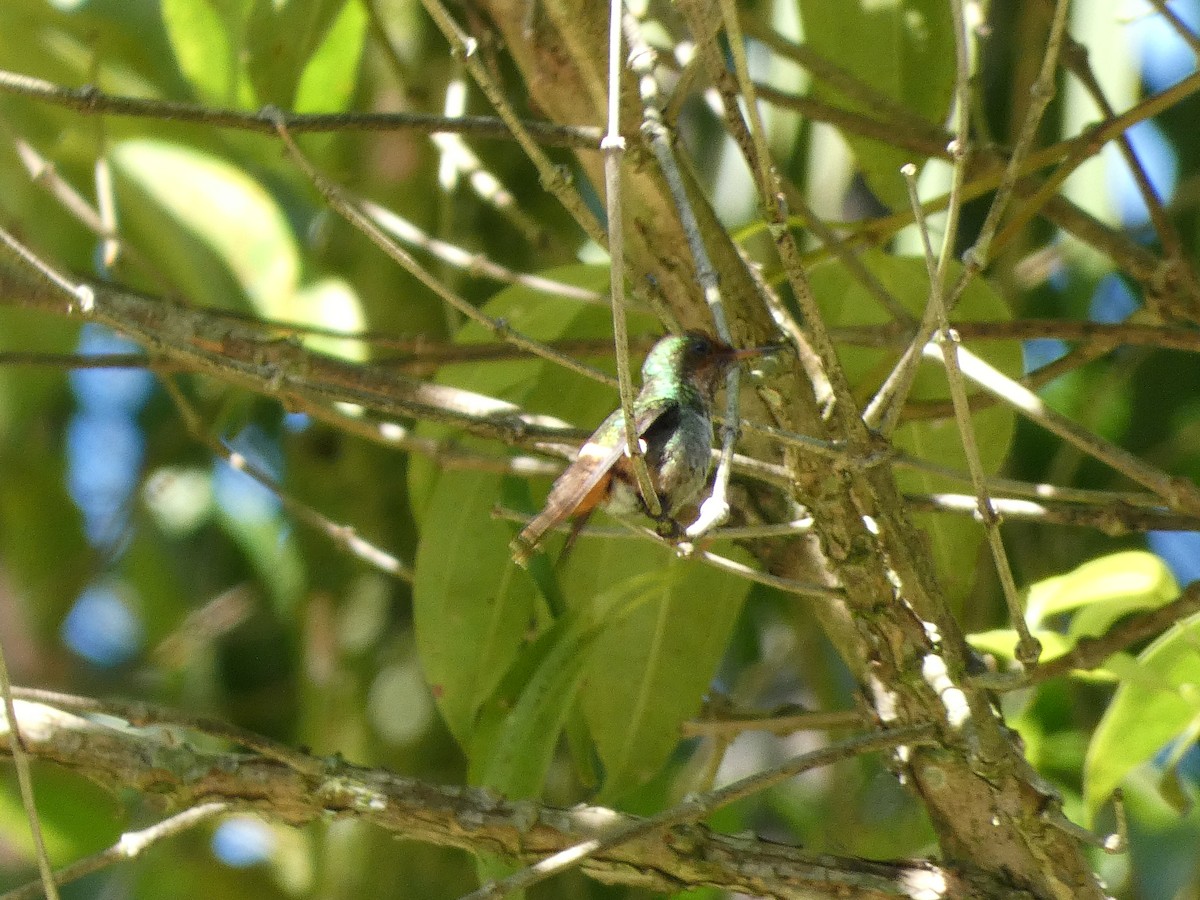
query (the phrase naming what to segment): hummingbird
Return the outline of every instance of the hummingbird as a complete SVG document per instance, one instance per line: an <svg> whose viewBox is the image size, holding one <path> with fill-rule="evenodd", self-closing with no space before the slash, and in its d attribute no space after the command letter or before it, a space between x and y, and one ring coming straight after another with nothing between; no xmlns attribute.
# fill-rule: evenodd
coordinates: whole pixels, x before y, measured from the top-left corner
<svg viewBox="0 0 1200 900"><path fill-rule="evenodd" d="M652 347L642 367L642 387L633 402L633 419L650 477L662 511L661 521L671 520L705 487L709 473L713 435L712 407L716 391L732 365L776 348L736 349L699 331L682 334L665 336ZM532 519L510 544L514 560L523 566L549 531L569 518L576 521L575 534L595 508L602 505L618 514L650 513L639 492L631 458L626 453L626 428L621 408L609 415L579 451L575 460L554 482L542 511Z"/></svg>

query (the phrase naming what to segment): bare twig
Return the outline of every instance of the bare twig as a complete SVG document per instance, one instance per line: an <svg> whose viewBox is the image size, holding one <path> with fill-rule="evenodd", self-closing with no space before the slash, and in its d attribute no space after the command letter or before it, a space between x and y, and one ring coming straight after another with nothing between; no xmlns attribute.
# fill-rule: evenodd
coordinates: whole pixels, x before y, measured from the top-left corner
<svg viewBox="0 0 1200 900"><path fill-rule="evenodd" d="M1192 513L1200 512L1200 491L1187 479L1170 476L1131 453L1109 442L1047 406L1036 394L1011 379L965 348L959 348L960 367L964 376L1026 417L1164 498L1171 506ZM925 356L940 359L940 351L930 344L925 350Z"/></svg>
<svg viewBox="0 0 1200 900"><path fill-rule="evenodd" d="M623 19L624 31L630 46L629 65L637 77L644 113L642 134L649 143L665 179L689 248L698 282L718 337L729 346L733 344L716 271L711 261L677 163L663 114L659 89L653 70L655 55L642 37L639 24L631 14ZM685 530L689 539L695 540L725 521L729 514L728 488L739 413L740 371L733 365L726 376L726 400L725 423L722 430L721 452L710 495L703 502L697 519Z"/></svg>
<svg viewBox="0 0 1200 900"><path fill-rule="evenodd" d="M367 200L359 200L362 210L388 233L407 244L421 248L448 265L501 282L520 285L529 289L590 303L602 303L606 300L601 293L539 275L517 272L495 262L482 254L472 253L452 243L432 237L393 211Z"/></svg>
<svg viewBox="0 0 1200 900"><path fill-rule="evenodd" d="M393 554L383 550L358 535L352 526L337 524L309 505L297 500L269 475L240 453L232 450L206 433L201 418L184 393L172 379L164 378L161 383L176 406L189 434L234 469L244 473L268 490L279 499L284 508L298 519L322 533L336 545L382 572L412 582L413 570Z"/></svg>
<svg viewBox="0 0 1200 900"><path fill-rule="evenodd" d="M60 885L67 884L107 867L135 858L154 844L190 829L229 809L230 805L224 802L209 802L188 808L152 826L136 831L124 832L115 844L100 852L61 869L53 875L55 882ZM43 896L41 882L32 882L1 895L0 900L36 900Z"/></svg>
<svg viewBox="0 0 1200 900"><path fill-rule="evenodd" d="M1017 658L1027 666L1035 663L1041 651L1040 644L1029 631L999 528L999 517L990 497L979 453L966 390L959 364L960 337L950 326L944 299L945 275L949 260L948 246L953 245L952 228L943 237L943 252L940 259L934 261L926 222L920 210L914 168L911 164L904 167L903 172L917 224L924 244L931 281L929 302L937 328L934 341L940 348L961 442L977 501L977 510L982 521L1013 627L1018 636ZM965 29L960 32L960 78L966 79ZM962 10L955 1L951 6L957 9L956 27L962 27ZM966 108L959 108L960 117L966 118Z"/></svg>
<svg viewBox="0 0 1200 900"><path fill-rule="evenodd" d="M23 96L64 107L89 115L125 116L185 122L273 134L276 129L275 120L264 111L249 112L155 99L139 98L109 94L92 85L76 88L67 88L42 79L0 69L0 92ZM513 134L504 119L478 116L450 117L412 113L340 113L336 114L284 114L285 125L292 133L412 130L427 133L451 133L480 138L511 141ZM601 134L600 128L525 121L519 124L531 140L551 146L567 146L579 149L597 149Z"/></svg>
<svg viewBox="0 0 1200 900"><path fill-rule="evenodd" d="M734 711L704 711L700 717L683 723L681 730L685 738L718 734L732 737L748 731L766 731L782 736L801 731L821 731L860 727L865 724L866 718L861 712L855 710L833 711L812 711L788 705L759 713L749 713Z"/></svg>
<svg viewBox="0 0 1200 900"><path fill-rule="evenodd" d="M0 694L5 712L4 737L14 762L22 805L31 836L40 879L37 884L44 893L46 900L58 900L59 896L45 842L40 816L37 809L29 759L14 701L14 690L10 680L5 652L0 647Z"/></svg>
<svg viewBox="0 0 1200 900"><path fill-rule="evenodd" d="M295 143L288 131L283 117L280 113L277 119L278 133L292 159L336 211L359 230L391 258L420 281L446 303L467 318L481 325L490 333L540 357L602 383L613 384L613 379L601 372L555 351L551 348L514 331L505 324L482 313L473 305L448 288L420 265L413 257L381 231L374 221L343 195L342 191L315 168Z"/></svg>
<svg viewBox="0 0 1200 900"><path fill-rule="evenodd" d="M1066 653L1025 671L978 675L974 678L989 688L1006 691L1015 690L1068 674L1074 670L1088 671L1102 666L1110 657L1134 644L1159 634L1173 625L1200 611L1200 582L1193 582L1174 600L1159 607L1132 615L1115 623L1102 636L1082 638Z"/></svg>
<svg viewBox="0 0 1200 900"><path fill-rule="evenodd" d="M609 8L607 111L608 130L603 140L605 188L610 264L610 288L615 354L622 414L625 431L625 451L631 462L639 492L649 514L656 519L662 515L662 506L645 461L633 406L635 396L629 360L629 340L625 306L624 221L622 211L622 186L621 169L626 143L620 132L621 61L623 0L611 0Z"/></svg>
<svg viewBox="0 0 1200 900"><path fill-rule="evenodd" d="M597 218L587 207L579 193L569 182L563 171L554 165L514 113L511 105L498 85L496 85L476 54L477 42L463 32L440 0L422 0L422 4L449 43L453 54L459 58L537 170L543 187L554 195L590 238L601 246L605 246L606 238L603 228Z"/></svg>

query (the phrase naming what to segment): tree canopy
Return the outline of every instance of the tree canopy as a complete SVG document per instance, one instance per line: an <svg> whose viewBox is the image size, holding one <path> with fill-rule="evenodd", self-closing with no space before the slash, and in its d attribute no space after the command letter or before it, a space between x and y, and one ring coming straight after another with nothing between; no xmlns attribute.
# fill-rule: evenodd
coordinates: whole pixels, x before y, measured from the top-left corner
<svg viewBox="0 0 1200 900"><path fill-rule="evenodd" d="M477 0L3 0L0 18L0 592L9 769L0 798L0 884L22 897L50 893L55 870L64 897L498 897L1189 897L1199 893L1196 736L1200 731L1200 426L1198 221L1194 205L1200 2L697 0ZM570 540L562 527L521 565L509 545L596 425L635 398L640 361L661 335L689 331L768 352L734 368L718 395L711 483L675 523L597 513Z"/></svg>

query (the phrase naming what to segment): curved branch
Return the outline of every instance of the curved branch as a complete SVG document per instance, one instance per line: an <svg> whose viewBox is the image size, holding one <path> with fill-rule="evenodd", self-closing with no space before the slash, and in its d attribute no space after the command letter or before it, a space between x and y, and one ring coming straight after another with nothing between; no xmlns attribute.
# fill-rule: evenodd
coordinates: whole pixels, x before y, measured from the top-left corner
<svg viewBox="0 0 1200 900"><path fill-rule="evenodd" d="M328 816L349 817L381 827L399 838L530 862L607 834L637 826L639 818L599 807L554 808L529 801L510 801L481 788L435 785L382 770L355 766L335 757L324 760L307 756L302 767L256 753L205 751L177 739L164 738L162 730L112 725L43 703L17 700L16 708L23 740L30 756L57 764L105 786L120 785L146 796L157 795L177 809L221 802L297 827ZM977 873L950 870L927 861L880 862L818 854L753 837L716 834L703 825L688 825L600 851L580 863L584 872L601 881L663 891L707 885L764 897L797 898L823 894L856 900L942 896L969 898L1021 898L1030 896ZM0 752L10 754L11 732L0 722Z"/></svg>

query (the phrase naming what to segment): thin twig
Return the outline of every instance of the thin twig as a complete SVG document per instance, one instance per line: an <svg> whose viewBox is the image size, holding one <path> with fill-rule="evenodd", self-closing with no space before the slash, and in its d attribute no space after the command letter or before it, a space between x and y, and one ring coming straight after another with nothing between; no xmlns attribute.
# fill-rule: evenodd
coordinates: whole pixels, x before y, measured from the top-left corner
<svg viewBox="0 0 1200 900"><path fill-rule="evenodd" d="M390 210L369 200L361 199L359 203L365 213L387 232L407 244L421 248L442 262L466 272L506 283L517 284L532 290L595 304L606 303L606 299L601 293L540 275L518 272L497 263L480 253L472 253L455 244L430 236L409 221Z"/></svg>
<svg viewBox="0 0 1200 900"><path fill-rule="evenodd" d="M858 710L828 711L812 711L788 705L759 713L717 712L710 713L703 712L701 717L682 723L681 732L684 737L698 737L716 735L734 736L751 731L766 731L776 735L783 736L802 731L826 731L846 728L863 727L866 723L866 717Z"/></svg>
<svg viewBox="0 0 1200 900"><path fill-rule="evenodd" d="M1001 519L1023 520L1058 525L1094 528L1110 538L1152 531L1200 531L1200 514L1177 513L1163 506L1127 505L1119 501L1072 502L999 497L992 495L992 503ZM977 499L971 494L935 493L926 495L906 494L904 499L914 510L965 515L978 518Z"/></svg>
<svg viewBox="0 0 1200 900"><path fill-rule="evenodd" d="M1180 17L1169 6L1166 0L1150 0L1157 12L1165 18L1180 38L1184 40L1195 55L1200 59L1200 39Z"/></svg>
<svg viewBox="0 0 1200 900"><path fill-rule="evenodd" d="M316 169L295 143L281 114L277 119L278 133L292 159L335 210L389 256L445 302L467 318L481 325L494 336L542 358L604 384L614 385L614 380L602 372L514 331L505 324L482 313L473 305L448 288L426 270L406 251L387 236L357 205L346 198L341 188L335 185Z"/></svg>
<svg viewBox="0 0 1200 900"><path fill-rule="evenodd" d="M867 426L886 436L891 436L900 421L901 413L912 387L920 360L920 348L936 331L939 313L944 317L952 303L946 303L946 287L956 240L970 155L970 59L962 0L953 0L949 3L955 38L956 67L954 112L956 124L954 138L948 146L952 162L951 182L941 245L936 265L930 268L930 297L916 335L864 411L863 416ZM921 228L922 208L916 196L913 174L905 176L912 186L912 211L922 237L928 259L932 257L927 229Z"/></svg>
<svg viewBox="0 0 1200 900"><path fill-rule="evenodd" d="M155 844L194 827L231 808L230 804L225 802L208 802L187 809L144 829L123 833L116 843L104 850L61 869L53 876L57 884L64 885L112 865L133 859ZM0 900L35 900L43 896L41 882L32 882L0 895Z"/></svg>
<svg viewBox="0 0 1200 900"><path fill-rule="evenodd" d="M41 821L37 808L29 760L14 703L14 691L9 675L5 653L0 646L0 695L3 701L7 730L12 737L8 742L13 759L22 804L31 836L40 879L39 884L47 900L58 900L59 896L45 842Z"/></svg>
<svg viewBox="0 0 1200 900"><path fill-rule="evenodd" d="M551 192L571 215L589 237L601 246L605 246L606 238L603 227L561 169L554 165L515 114L510 103L476 55L477 41L463 32L440 0L421 0L422 4L449 43L453 54L459 58L537 170L543 188Z"/></svg>
<svg viewBox="0 0 1200 900"><path fill-rule="evenodd" d="M69 369L135 369L158 368L158 363L151 357L143 353L84 354L8 351L0 351L0 366L23 366L46 367Z"/></svg>
<svg viewBox="0 0 1200 900"><path fill-rule="evenodd" d="M940 348L963 451L975 493L977 510L985 531L1008 610L1010 621L1018 636L1016 656L1025 665L1034 665L1041 651L1040 643L1030 633L999 528L999 518L988 491L985 473L980 458L967 394L959 364L960 337L950 326L943 298L944 282L937 283L937 271L944 271L949 258L945 252L939 261L934 260L930 244L927 224L921 212L917 192L915 167L910 164L902 169L919 232L926 250L926 258L931 277L929 303L933 310L937 329L934 340ZM959 52L966 59L966 48L962 45ZM960 109L960 113L965 119L965 109Z"/></svg>
<svg viewBox="0 0 1200 900"><path fill-rule="evenodd" d="M643 107L642 133L649 143L666 182L689 248L696 276L718 337L729 346L733 344L716 271L711 261L681 175L663 116L660 91L653 70L655 54L642 37L639 24L631 14L623 16L623 28L630 46L629 63L637 79ZM728 489L739 414L740 372L738 366L731 366L726 377L726 404L720 455L710 494L702 503L698 517L686 530L686 536L694 540L726 521L730 511Z"/></svg>
<svg viewBox="0 0 1200 900"><path fill-rule="evenodd" d="M964 254L964 269L948 299L947 306L951 308L972 278L990 262L991 243L1016 186L1022 162L1031 150L1044 114L1056 92L1056 75L1066 31L1070 0L1056 0L1046 48L1038 75L1030 90L1030 104L1001 181L974 244Z"/></svg>
<svg viewBox="0 0 1200 900"><path fill-rule="evenodd" d="M278 482L240 453L232 450L206 433L201 418L184 393L170 377L160 381L177 408L189 434L237 471L243 472L278 498L285 509L301 521L321 532L337 546L382 572L409 582L413 579L413 570L394 555L376 546L358 535L351 526L338 524L284 490Z"/></svg>
<svg viewBox="0 0 1200 900"><path fill-rule="evenodd" d="M830 401L827 407L832 413L830 425L855 446L869 443L869 436L857 412L858 406L809 283L799 247L790 227L786 200L779 175L772 163L759 110L756 104L743 53L736 82L726 68L724 51L715 40L703 40L707 11L703 4L688 0L681 4L709 74L720 94L727 127L753 175L765 216L767 229L773 240L789 286L800 311L813 357L806 370L815 390L827 384ZM731 35L740 35L734 7L723 4L723 24L734 29ZM745 95L745 112L750 120L749 128L741 115L740 98Z"/></svg>
<svg viewBox="0 0 1200 900"><path fill-rule="evenodd" d="M1074 445L1089 455L1107 464L1162 497L1173 507L1192 513L1200 513L1200 492L1190 480L1170 476L1131 453L1086 429L1049 407L1035 394L965 348L959 348L959 357L962 374L983 389L1031 420ZM940 361L940 351L931 343L925 349L925 356Z"/></svg>
<svg viewBox="0 0 1200 900"><path fill-rule="evenodd" d="M1068 652L1029 669L1005 673L975 675L971 678L986 688L1005 691L1017 690L1068 674L1073 671L1088 671L1101 667L1109 658L1135 644L1157 635L1200 611L1200 582L1193 582L1176 599L1157 608L1140 612L1115 622L1102 636L1080 638Z"/></svg>
<svg viewBox="0 0 1200 900"><path fill-rule="evenodd" d="M276 129L275 121L263 111L249 112L170 101L109 94L92 85L76 88L67 88L43 79L0 69L0 92L23 96L64 107L89 115L125 116L187 122L273 134ZM480 138L510 141L514 137L507 122L501 118L479 116L449 117L415 113L365 113L303 114L287 113L284 117L286 126L293 133L412 130L427 133L451 133ZM602 131L597 127L563 125L533 121L520 121L522 131L532 140L542 144L596 150Z"/></svg>
<svg viewBox="0 0 1200 900"><path fill-rule="evenodd" d="M662 515L662 505L646 464L634 409L635 392L632 381L629 353L629 340L625 306L624 224L622 210L622 184L621 169L626 143L620 132L621 61L623 0L611 0L609 8L609 27L607 109L608 130L601 145L603 151L610 266L610 289L615 355L622 414L625 431L625 453L630 458L639 492L649 514L656 519ZM557 10L557 4L550 4Z"/></svg>

